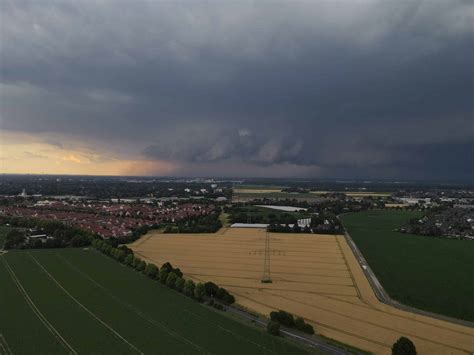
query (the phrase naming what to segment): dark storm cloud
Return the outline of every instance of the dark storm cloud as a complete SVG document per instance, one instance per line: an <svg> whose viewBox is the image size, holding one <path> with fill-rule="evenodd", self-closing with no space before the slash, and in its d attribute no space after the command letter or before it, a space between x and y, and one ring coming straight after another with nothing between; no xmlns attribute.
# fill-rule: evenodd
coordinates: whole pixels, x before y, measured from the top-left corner
<svg viewBox="0 0 474 355"><path fill-rule="evenodd" d="M2 129L38 133L51 132L86 137L111 143L119 137L123 145L148 158L177 161L190 166L196 163L210 164L211 173L226 174L225 167L231 162L241 163L248 169L241 172L252 176L252 166L259 168L285 164L317 167L318 174L345 176L369 174L380 177L443 175L442 166L449 163L452 177L464 177L473 172L463 168L467 159L458 150L473 151L473 33L474 7L470 1L397 1L355 1L290 3L212 2L171 2L127 1L94 3L90 1L26 1L1 3L1 66Z"/></svg>

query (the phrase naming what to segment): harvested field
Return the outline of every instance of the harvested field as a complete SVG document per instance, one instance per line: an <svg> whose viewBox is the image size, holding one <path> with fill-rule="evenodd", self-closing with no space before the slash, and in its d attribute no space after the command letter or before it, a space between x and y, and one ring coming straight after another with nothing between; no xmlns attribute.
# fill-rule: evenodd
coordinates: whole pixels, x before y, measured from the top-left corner
<svg viewBox="0 0 474 355"><path fill-rule="evenodd" d="M399 310L378 301L343 236L270 233L271 243L271 274L273 283L263 285L260 281L263 269L265 230L241 228L223 229L217 234L175 234L171 235L150 233L131 245L136 254L148 261L160 265L168 260L181 269L187 277L199 281L213 281L226 288L236 296L237 303L252 310L267 315L271 310L282 309L303 317L315 326L316 331L330 338L379 354L389 354L392 345L402 334L413 340L420 354L464 354L474 351L474 329L467 327Z"/></svg>

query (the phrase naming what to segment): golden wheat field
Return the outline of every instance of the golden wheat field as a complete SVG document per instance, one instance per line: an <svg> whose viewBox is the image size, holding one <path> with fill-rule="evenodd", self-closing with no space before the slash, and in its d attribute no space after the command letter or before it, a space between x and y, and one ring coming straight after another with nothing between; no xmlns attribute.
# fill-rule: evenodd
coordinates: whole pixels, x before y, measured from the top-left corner
<svg viewBox="0 0 474 355"><path fill-rule="evenodd" d="M183 271L186 277L199 282L212 281L225 288L235 295L238 304L266 316L270 311L282 309L304 318L315 327L316 332L333 339L379 354L389 354L392 344L401 336L408 336L415 344L420 354L466 354L474 351L474 329L456 324L403 311L379 302L376 298L363 272L343 236L304 234L270 234L271 246L271 275L273 283L261 284L264 260L265 230L244 228L224 228L215 234L163 234L151 232L131 245L135 253L147 261L160 265L168 260Z"/></svg>

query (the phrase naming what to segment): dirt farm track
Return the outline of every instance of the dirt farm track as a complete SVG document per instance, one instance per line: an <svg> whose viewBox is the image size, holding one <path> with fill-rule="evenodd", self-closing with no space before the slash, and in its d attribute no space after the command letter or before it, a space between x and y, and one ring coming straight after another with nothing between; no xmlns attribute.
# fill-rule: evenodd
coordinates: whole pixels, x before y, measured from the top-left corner
<svg viewBox="0 0 474 355"><path fill-rule="evenodd" d="M265 231L260 229L238 228L225 228L215 234L171 234L149 233L131 245L135 253L147 261L160 265L168 260L183 271L186 277L198 281L212 281L226 288L235 295L237 303L256 312L267 315L270 311L281 309L303 317L314 326L317 333L378 354L389 354L393 343L402 335L407 336L415 343L419 354L468 354L474 352L474 329L440 320L399 310L378 301L343 236L292 234L270 234L271 246L271 275L273 283L264 285L260 281L263 270Z"/></svg>

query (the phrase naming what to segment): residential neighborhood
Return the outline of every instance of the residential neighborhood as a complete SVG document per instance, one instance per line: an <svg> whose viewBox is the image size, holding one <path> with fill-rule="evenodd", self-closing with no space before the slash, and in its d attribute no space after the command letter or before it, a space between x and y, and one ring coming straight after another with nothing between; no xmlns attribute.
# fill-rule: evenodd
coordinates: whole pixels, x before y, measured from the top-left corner
<svg viewBox="0 0 474 355"><path fill-rule="evenodd" d="M159 203L155 205L140 203L129 204L125 203L112 203L89 201L90 202L76 201L41 200L36 203L0 206L0 216L34 218L48 220L56 220L61 221L68 225L80 228L105 238L130 236L135 229L145 225L150 227L165 222L174 222L191 217L206 215L214 211L214 205L206 204L172 202L168 203Z"/></svg>

